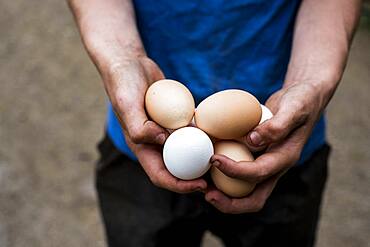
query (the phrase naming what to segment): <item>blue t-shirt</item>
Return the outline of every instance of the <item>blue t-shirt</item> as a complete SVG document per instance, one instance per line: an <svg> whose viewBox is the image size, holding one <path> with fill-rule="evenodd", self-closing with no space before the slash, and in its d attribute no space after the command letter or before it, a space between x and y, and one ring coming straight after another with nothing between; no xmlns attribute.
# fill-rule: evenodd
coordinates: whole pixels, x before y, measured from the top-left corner
<svg viewBox="0 0 370 247"><path fill-rule="evenodd" d="M261 0L211 0L207 1L191 0L135 0L134 4L139 31L148 56L158 64L167 78L180 81L190 89L197 103L217 91L233 88L242 89L250 92L258 98L261 103L265 103L269 96L282 87L290 56L294 22L300 4L300 0L281 0L277 1ZM108 134L117 148L133 159L137 159L127 146L119 124L109 103L107 129ZM325 141L325 124L323 116L316 125L311 136L302 153L300 164L308 159Z"/></svg>

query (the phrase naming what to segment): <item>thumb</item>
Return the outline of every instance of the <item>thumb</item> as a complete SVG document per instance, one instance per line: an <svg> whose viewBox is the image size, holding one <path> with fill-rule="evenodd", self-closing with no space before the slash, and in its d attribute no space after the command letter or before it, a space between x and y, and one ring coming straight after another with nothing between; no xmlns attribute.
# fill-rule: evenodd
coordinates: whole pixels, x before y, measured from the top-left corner
<svg viewBox="0 0 370 247"><path fill-rule="evenodd" d="M253 147L259 147L268 145L272 143L276 143L281 141L287 137L293 130L304 123L307 119L306 115L294 110L286 109L280 109L272 118L268 120L257 126L254 130L250 132L247 138L247 143Z"/></svg>
<svg viewBox="0 0 370 247"><path fill-rule="evenodd" d="M145 143L150 144L156 144L163 145L169 134L165 129L161 127L153 121L149 120L145 113L146 112L131 109L130 112L125 114L124 120L117 114L116 114L122 126L125 130L128 137L133 143L137 144L141 144Z"/></svg>
<svg viewBox="0 0 370 247"><path fill-rule="evenodd" d="M163 144L168 136L168 132L164 129L154 122L149 120L146 114L144 100L146 91L149 83L164 78L163 74L157 65L150 59L146 57L143 57L131 60L125 63L123 67L118 67L113 74L109 74L106 84L108 94L111 100L113 107L127 138L129 138L132 143L139 144Z"/></svg>

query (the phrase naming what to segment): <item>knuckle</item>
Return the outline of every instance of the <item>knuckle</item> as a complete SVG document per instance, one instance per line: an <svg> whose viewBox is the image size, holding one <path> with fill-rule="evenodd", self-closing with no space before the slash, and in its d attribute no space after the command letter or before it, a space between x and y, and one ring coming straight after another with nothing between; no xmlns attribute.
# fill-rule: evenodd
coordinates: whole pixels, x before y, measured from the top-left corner
<svg viewBox="0 0 370 247"><path fill-rule="evenodd" d="M112 97L110 97L111 102L114 109L118 109L122 108L122 107L124 100L124 99L120 93L116 92Z"/></svg>
<svg viewBox="0 0 370 247"><path fill-rule="evenodd" d="M269 130L272 135L271 137L272 139L276 139L276 135L277 136L283 132L285 128L285 124L280 121L274 120L276 121L271 121L269 126Z"/></svg>
<svg viewBox="0 0 370 247"><path fill-rule="evenodd" d="M303 101L299 100L295 99L297 100L292 100L291 103L292 107L295 111L299 111L303 110L303 109L305 105L304 106Z"/></svg>
<svg viewBox="0 0 370 247"><path fill-rule="evenodd" d="M309 117L309 115L310 115L308 110L302 110L301 109L300 114L296 115L293 120L294 121L296 125L300 125L306 122Z"/></svg>
<svg viewBox="0 0 370 247"><path fill-rule="evenodd" d="M224 173L227 173L228 176L233 177L237 176L238 174L236 170L233 166L225 165L223 165L222 170L226 172Z"/></svg>
<svg viewBox="0 0 370 247"><path fill-rule="evenodd" d="M254 182L260 182L266 179L268 176L269 175L267 170L262 165L261 168L257 170L256 175L256 181Z"/></svg>
<svg viewBox="0 0 370 247"><path fill-rule="evenodd" d="M293 122L297 125L299 125L305 122L309 118L310 114L310 107L306 104L305 104L301 101L294 101L293 106L294 104L295 113L296 113L293 117Z"/></svg>
<svg viewBox="0 0 370 247"><path fill-rule="evenodd" d="M144 134L140 129L136 128L132 128L127 132L129 132L129 136L133 143L134 142L135 144L139 144L143 142L144 138Z"/></svg>

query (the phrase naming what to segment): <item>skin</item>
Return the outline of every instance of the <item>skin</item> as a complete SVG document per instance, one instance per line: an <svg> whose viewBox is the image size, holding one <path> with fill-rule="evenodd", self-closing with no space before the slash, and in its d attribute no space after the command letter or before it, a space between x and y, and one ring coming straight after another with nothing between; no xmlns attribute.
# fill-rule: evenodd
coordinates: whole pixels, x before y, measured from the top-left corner
<svg viewBox="0 0 370 247"><path fill-rule="evenodd" d="M144 108L144 98L146 90L151 83L164 77L162 71L146 54L136 27L135 16L131 1L127 0L69 0L69 4L78 25L84 45L101 75L105 89L122 126L126 141L150 179L155 185L179 193L187 193L195 191L205 191L205 199L224 213L243 213L260 211L281 176L298 161L303 147L311 133L313 127L334 93L342 75L356 24L359 16L361 0L303 0L296 21L292 53L283 88L272 95L265 104L274 113L274 117L255 128L245 139L245 143L253 150L267 149L265 153L252 162L235 162L222 155L214 155L211 160L212 164L229 176L258 183L254 192L246 197L236 199L228 197L213 187L208 185L203 178L190 181L182 181L172 176L164 166L161 153L163 144L169 133L148 118Z"/></svg>
<svg viewBox="0 0 370 247"><path fill-rule="evenodd" d="M207 189L207 183L203 178L190 181L183 181L172 176L165 168L162 157L162 147L169 133L154 122L149 120L144 108L144 101L145 93L149 85L157 80L164 78L163 73L153 60L147 57L136 27L134 12L131 1L123 0L70 0L69 5L74 15L80 31L82 39L87 51L98 70L102 78L104 86L122 127L127 143L138 159L142 167L154 185L179 193L187 193Z"/></svg>
<svg viewBox="0 0 370 247"><path fill-rule="evenodd" d="M256 150L266 149L266 151L253 162L235 162L222 155L213 155L211 162L228 176L258 183L255 190L245 198L238 199L230 198L214 188L208 188L205 198L223 213L238 213L255 212L261 210L269 197L280 177L298 161L302 150L310 135L315 124L336 90L343 73L355 27L359 17L361 1L331 0L304 0L301 5L296 21L292 52L283 88L275 93L267 100L266 105L274 113L274 117L258 126L245 138L245 142L251 149Z"/></svg>

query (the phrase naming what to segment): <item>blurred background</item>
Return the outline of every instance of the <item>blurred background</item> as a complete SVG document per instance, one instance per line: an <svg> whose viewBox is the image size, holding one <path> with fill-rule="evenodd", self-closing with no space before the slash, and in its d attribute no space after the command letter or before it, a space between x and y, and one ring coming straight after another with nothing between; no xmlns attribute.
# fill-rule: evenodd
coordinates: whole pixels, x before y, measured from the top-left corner
<svg viewBox="0 0 370 247"><path fill-rule="evenodd" d="M94 188L94 163L97 158L95 145L103 135L106 99L99 76L82 47L77 30L65 1L45 0L34 1L24 0L0 1L0 247L26 246L30 247L59 246L105 246L102 224L99 215ZM354 41L346 72L335 96L328 107L328 138L333 147L330 163L330 177L325 195L318 237L317 246L360 247L370 246L370 38L370 3L366 0L360 25ZM207 233L204 240L204 247L221 246L216 238Z"/></svg>

